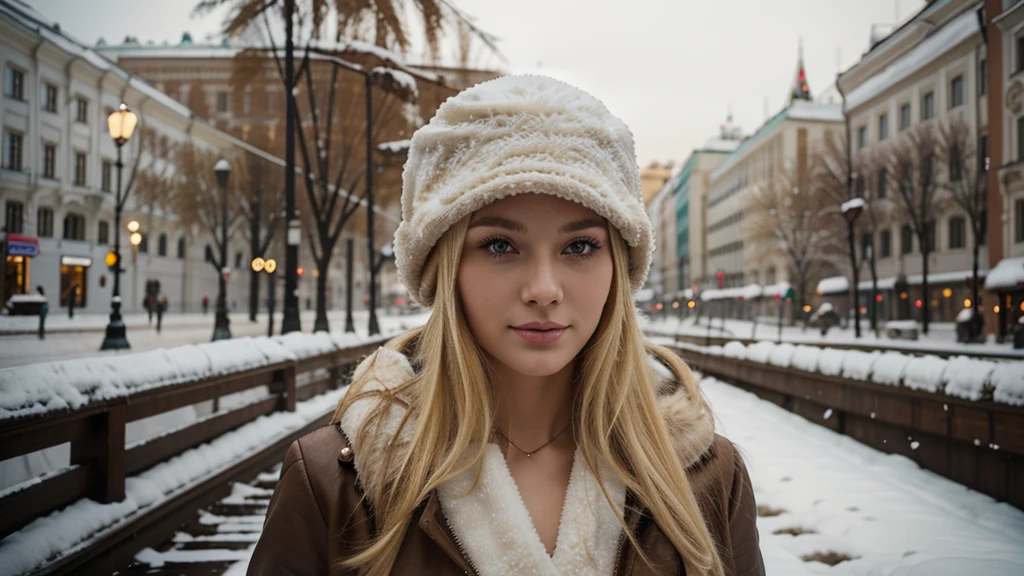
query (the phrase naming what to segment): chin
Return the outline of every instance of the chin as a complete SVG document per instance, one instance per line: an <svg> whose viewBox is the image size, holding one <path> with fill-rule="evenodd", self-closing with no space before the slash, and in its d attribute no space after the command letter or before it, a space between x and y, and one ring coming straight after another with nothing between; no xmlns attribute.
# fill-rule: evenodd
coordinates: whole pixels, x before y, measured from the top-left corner
<svg viewBox="0 0 1024 576"><path fill-rule="evenodd" d="M511 370L524 375L534 377L541 377L550 376L559 372L574 360L576 356L566 345L561 343L542 347L519 342L514 345L503 348L500 354L491 354L494 358Z"/></svg>

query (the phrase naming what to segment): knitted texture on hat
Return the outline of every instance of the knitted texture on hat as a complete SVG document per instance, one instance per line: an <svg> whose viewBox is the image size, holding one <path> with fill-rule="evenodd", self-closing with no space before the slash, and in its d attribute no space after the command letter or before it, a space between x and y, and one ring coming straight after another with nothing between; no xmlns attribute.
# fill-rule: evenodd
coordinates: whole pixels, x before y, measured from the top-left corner
<svg viewBox="0 0 1024 576"><path fill-rule="evenodd" d="M433 303L437 271L425 264L433 246L449 227L481 207L505 197L523 193L545 193L579 203L607 219L629 245L629 275L634 293L644 284L653 251L652 225L642 203L639 171L634 150L633 136L626 125L590 94L562 82L547 77L522 75L502 77L473 86L443 103L429 123L414 133L403 173L402 220L393 238L398 275L414 299L426 306Z"/></svg>

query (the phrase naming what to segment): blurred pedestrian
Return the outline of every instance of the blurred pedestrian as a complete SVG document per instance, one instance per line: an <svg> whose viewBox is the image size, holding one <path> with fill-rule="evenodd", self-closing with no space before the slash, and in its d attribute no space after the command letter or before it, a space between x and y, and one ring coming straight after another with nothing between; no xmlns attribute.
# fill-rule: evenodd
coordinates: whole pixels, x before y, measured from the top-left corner
<svg viewBox="0 0 1024 576"><path fill-rule="evenodd" d="M74 310L76 303L78 292L78 285L73 285L69 291L68 300L68 309L69 319L72 319L74 315Z"/></svg>
<svg viewBox="0 0 1024 576"><path fill-rule="evenodd" d="M157 325L156 329L158 333L161 331L162 325L162 318L168 307L168 301L166 295L161 292L157 297L155 306L157 317Z"/></svg>
<svg viewBox="0 0 1024 576"><path fill-rule="evenodd" d="M203 314L206 315L208 311L209 305L209 298L208 296L204 296L202 300L202 304Z"/></svg>
<svg viewBox="0 0 1024 576"><path fill-rule="evenodd" d="M143 307L148 313L148 320L149 324L152 324L156 303L155 298L153 294L147 294L144 298Z"/></svg>
<svg viewBox="0 0 1024 576"><path fill-rule="evenodd" d="M45 320L48 313L48 303L45 299L45 295L43 287L40 285L36 287L38 294L44 298L39 309L39 331L38 335L40 340L45 339Z"/></svg>

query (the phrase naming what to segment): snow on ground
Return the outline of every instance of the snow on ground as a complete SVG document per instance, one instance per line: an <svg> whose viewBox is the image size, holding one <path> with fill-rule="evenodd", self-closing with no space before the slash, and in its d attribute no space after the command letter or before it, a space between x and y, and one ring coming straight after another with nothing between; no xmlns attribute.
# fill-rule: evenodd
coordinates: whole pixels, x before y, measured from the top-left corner
<svg viewBox="0 0 1024 576"><path fill-rule="evenodd" d="M812 423L754 395L705 376L701 383L716 415L718 432L732 440L739 448L749 470L759 507L781 510L780 515L757 518L762 550L769 575L950 576L982 574L989 576L1020 576L1024 571L1024 512L921 468L906 457L881 453L852 439ZM854 558L831 567L819 562L801 562L800 556L833 551ZM774 532L784 530L807 533L796 535Z"/></svg>
<svg viewBox="0 0 1024 576"><path fill-rule="evenodd" d="M889 339L881 325L878 338L870 329L869 319L861 317L862 338L856 338L851 324L847 329L833 328L823 337L817 329L783 325L782 340L791 343L836 344L869 346L883 349L896 347L920 352L965 354L969 355L977 352L1001 354L1011 358L1016 357L1024 359L1024 350L1012 349L1012 340L1002 344L995 343L993 334L989 336L989 341L983 344L964 344L955 342L955 325L951 323L931 323L929 335L921 334L918 340ZM697 337L730 337L746 339L763 339L775 341L778 336L778 327L773 318L771 323L760 322L755 326L750 320L724 319L713 317L709 332L708 317L703 317L697 325L693 316L682 319L666 316L643 321L645 331L662 335L679 334Z"/></svg>

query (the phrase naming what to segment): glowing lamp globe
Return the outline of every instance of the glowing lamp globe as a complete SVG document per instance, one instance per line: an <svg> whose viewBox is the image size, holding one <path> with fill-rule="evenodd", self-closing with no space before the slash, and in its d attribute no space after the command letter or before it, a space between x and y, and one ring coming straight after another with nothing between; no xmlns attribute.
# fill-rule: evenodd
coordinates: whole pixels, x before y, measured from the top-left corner
<svg viewBox="0 0 1024 576"><path fill-rule="evenodd" d="M121 146L131 138L137 125L138 117L126 104L121 103L117 109L109 115L107 120L109 133L111 137L118 146Z"/></svg>

